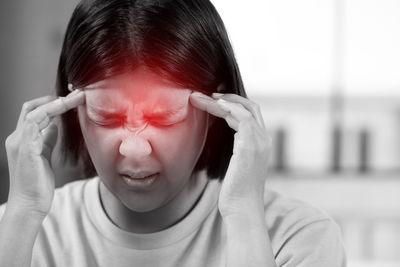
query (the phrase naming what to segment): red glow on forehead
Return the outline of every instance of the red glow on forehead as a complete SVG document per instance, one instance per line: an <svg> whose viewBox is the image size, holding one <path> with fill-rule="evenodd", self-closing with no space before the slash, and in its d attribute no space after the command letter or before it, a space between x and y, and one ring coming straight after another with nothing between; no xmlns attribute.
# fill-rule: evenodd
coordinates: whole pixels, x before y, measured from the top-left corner
<svg viewBox="0 0 400 267"><path fill-rule="evenodd" d="M87 112L90 117L106 118L108 117L125 116L128 122L133 124L140 120L161 121L168 124L186 118L189 102L189 96L192 90L179 88L172 84L162 80L155 74L139 69L132 73L129 73L105 80L87 87L86 94Z"/></svg>

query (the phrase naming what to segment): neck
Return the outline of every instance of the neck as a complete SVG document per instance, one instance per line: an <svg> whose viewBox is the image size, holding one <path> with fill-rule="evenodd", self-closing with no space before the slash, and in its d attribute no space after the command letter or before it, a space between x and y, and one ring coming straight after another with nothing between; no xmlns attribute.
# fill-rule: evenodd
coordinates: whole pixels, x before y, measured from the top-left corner
<svg viewBox="0 0 400 267"><path fill-rule="evenodd" d="M170 201L164 206L148 212L136 212L129 209L117 198L112 194L102 182L100 184L100 197L104 209L109 218L119 227L124 230L135 233L151 233L163 230L175 224L185 217L197 203L208 181L205 175L199 175L196 177L192 177L181 192L180 192Z"/></svg>

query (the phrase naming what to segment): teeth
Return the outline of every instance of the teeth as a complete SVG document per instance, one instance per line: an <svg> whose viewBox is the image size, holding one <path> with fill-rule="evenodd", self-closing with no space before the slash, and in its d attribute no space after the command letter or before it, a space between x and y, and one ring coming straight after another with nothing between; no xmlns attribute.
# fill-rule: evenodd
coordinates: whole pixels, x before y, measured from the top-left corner
<svg viewBox="0 0 400 267"><path fill-rule="evenodd" d="M145 179L153 176L156 174L152 174L145 176L139 176L141 177L137 176L130 176L132 175L123 174L123 176L129 179L139 180L141 179Z"/></svg>
<svg viewBox="0 0 400 267"><path fill-rule="evenodd" d="M156 174L153 175L147 176L143 178L131 178L131 176L123 175L122 174L123 178L128 185L133 186L139 188L144 188L151 185L155 180L156 178Z"/></svg>

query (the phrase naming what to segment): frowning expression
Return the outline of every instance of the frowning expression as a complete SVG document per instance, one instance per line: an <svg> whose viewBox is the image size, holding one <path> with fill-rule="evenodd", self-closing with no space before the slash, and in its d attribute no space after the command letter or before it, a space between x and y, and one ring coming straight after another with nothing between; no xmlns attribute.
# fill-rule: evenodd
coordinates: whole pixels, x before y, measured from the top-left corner
<svg viewBox="0 0 400 267"><path fill-rule="evenodd" d="M190 105L189 98L191 90L179 88L175 85L164 81L154 74L143 68L139 68L132 72L117 76L91 85L86 88L86 105L79 107L78 114L83 136L93 163L101 180L106 186L125 206L135 211L149 211L157 208L165 204L180 192L185 186L190 178L193 169L202 151L206 137L208 121L205 112L197 110Z"/></svg>

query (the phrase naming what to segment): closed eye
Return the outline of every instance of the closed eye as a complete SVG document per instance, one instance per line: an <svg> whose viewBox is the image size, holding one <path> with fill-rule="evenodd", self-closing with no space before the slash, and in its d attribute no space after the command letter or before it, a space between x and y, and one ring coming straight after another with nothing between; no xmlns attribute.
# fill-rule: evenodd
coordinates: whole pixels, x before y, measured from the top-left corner
<svg viewBox="0 0 400 267"><path fill-rule="evenodd" d="M126 119L124 118L126 117L118 115L112 114L100 114L102 115L95 113L88 113L89 120L96 124L101 126L105 126L109 127L114 126L118 126L124 124Z"/></svg>
<svg viewBox="0 0 400 267"><path fill-rule="evenodd" d="M163 113L155 113L147 115L144 116L144 120L154 125L166 126L170 126L179 122L183 121L184 117L180 116L175 112L165 112Z"/></svg>
<svg viewBox="0 0 400 267"><path fill-rule="evenodd" d="M169 111L165 111L154 112L147 114L143 114L143 117L141 119L142 122L147 122L157 127L168 127L178 123L185 119L186 115L180 111L168 110ZM126 116L118 114L100 112L88 111L88 118L95 124L104 127L118 127L129 123Z"/></svg>
<svg viewBox="0 0 400 267"><path fill-rule="evenodd" d="M176 109L165 110L157 112L153 112L145 116L145 120L150 122L150 123L163 125L167 126L175 124L183 121L187 117L188 111L187 106L184 106L184 107Z"/></svg>
<svg viewBox="0 0 400 267"><path fill-rule="evenodd" d="M114 126L118 126L123 124L123 121L117 120L100 120L102 121L98 120L91 120L96 124L102 126L109 126L107 127Z"/></svg>

